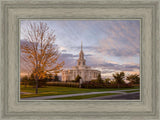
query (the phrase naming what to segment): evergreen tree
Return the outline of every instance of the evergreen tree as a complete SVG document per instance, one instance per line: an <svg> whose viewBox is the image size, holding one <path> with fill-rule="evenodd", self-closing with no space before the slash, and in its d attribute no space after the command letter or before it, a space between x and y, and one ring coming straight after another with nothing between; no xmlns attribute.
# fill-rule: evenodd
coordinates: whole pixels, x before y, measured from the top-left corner
<svg viewBox="0 0 160 120"><path fill-rule="evenodd" d="M25 86L26 89L28 82L28 76L24 76L21 80L21 82L23 82Z"/></svg>
<svg viewBox="0 0 160 120"><path fill-rule="evenodd" d="M106 78L105 81L106 84L110 84L111 79L110 78Z"/></svg>
<svg viewBox="0 0 160 120"><path fill-rule="evenodd" d="M118 89L119 87L120 84L124 84L125 82L124 83L125 73L123 72L119 72L121 73L116 72L118 73L113 74L114 80L115 78L117 85L118 83Z"/></svg>
<svg viewBox="0 0 160 120"><path fill-rule="evenodd" d="M57 74L54 76L54 81L59 81L59 78Z"/></svg>
<svg viewBox="0 0 160 120"><path fill-rule="evenodd" d="M81 77L78 75L77 76L75 79L75 82L80 82Z"/></svg>
<svg viewBox="0 0 160 120"><path fill-rule="evenodd" d="M139 84L140 82L140 78L138 74L135 74L127 76L127 80L133 83L134 84Z"/></svg>
<svg viewBox="0 0 160 120"><path fill-rule="evenodd" d="M103 81L101 77L101 74L99 74L97 78L97 80L99 83L103 83Z"/></svg>

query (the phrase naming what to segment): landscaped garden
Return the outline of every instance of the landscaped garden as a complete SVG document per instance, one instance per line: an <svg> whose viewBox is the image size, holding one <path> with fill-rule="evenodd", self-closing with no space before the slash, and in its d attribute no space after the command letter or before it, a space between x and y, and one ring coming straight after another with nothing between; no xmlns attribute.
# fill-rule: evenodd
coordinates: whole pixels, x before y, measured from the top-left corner
<svg viewBox="0 0 160 120"><path fill-rule="evenodd" d="M45 78L41 80L39 80L38 85L38 95L36 92L36 83L34 79L31 74L31 77L28 81L26 77L24 80L22 78L21 85L20 84L21 91L20 98L28 98L33 97L48 96L65 95L74 94L85 93L109 91L112 91L127 90L122 92L128 93L135 92L139 91L139 84L138 86L134 86L135 82L134 81L138 80L139 82L139 77L138 77L135 75L130 76L126 79L130 79L134 82L127 83L124 82L124 78L125 76L124 72L120 72L120 73L113 74L114 80L108 80L110 79L102 80L102 79L100 75L98 76L97 80L86 81L80 85L79 80L80 80L80 76L79 79L71 82L64 82L57 80L52 80ZM55 99L65 99L63 100L70 99L84 99L101 96L106 96L110 95L119 94L116 92L114 93L103 93L88 95L73 96L57 98ZM129 90L131 91L126 91Z"/></svg>
<svg viewBox="0 0 160 120"><path fill-rule="evenodd" d="M98 89L100 88L94 89L78 88L67 87L55 86L48 86L41 88L39 88L39 94L35 94L35 88L33 86L29 86L25 87L24 85L21 85L21 93L25 92L24 93L26 94L21 94L20 97L22 98L33 97L44 96L59 95L73 94L82 93L94 92L109 91L124 90L135 89L139 89L139 87L127 88L102 88Z"/></svg>

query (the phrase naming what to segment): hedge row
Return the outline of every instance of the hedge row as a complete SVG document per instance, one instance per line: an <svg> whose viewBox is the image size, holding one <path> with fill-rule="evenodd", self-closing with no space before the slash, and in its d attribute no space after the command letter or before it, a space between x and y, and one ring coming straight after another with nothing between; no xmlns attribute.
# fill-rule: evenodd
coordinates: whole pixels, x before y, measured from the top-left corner
<svg viewBox="0 0 160 120"><path fill-rule="evenodd" d="M134 86L131 84L115 84L117 83L111 84L102 83L98 83L90 81L88 82L82 83L81 86L83 88L131 88Z"/></svg>
<svg viewBox="0 0 160 120"><path fill-rule="evenodd" d="M21 82L21 85L25 85L36 86L36 81L34 80L27 80L29 81ZM47 86L46 81L47 80L39 80L38 83L38 87L43 87Z"/></svg>
<svg viewBox="0 0 160 120"><path fill-rule="evenodd" d="M112 84L100 83L93 81L87 81L89 82L85 82L81 84L81 88L130 88L135 87L131 84L115 84L117 83ZM49 82L39 81L39 87L50 86L57 86L72 87L79 88L79 83L73 82ZM34 86L35 86L35 84L33 81L28 84ZM25 85L25 83L23 82L21 82L21 85Z"/></svg>
<svg viewBox="0 0 160 120"><path fill-rule="evenodd" d="M74 87L78 88L79 87L79 83L73 82L47 82L46 84L49 86L59 86L70 87Z"/></svg>

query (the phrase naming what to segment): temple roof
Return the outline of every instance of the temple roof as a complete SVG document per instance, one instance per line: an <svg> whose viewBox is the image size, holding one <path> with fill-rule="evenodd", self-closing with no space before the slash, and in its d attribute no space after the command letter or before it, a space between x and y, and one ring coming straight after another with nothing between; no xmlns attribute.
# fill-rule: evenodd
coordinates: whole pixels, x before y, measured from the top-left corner
<svg viewBox="0 0 160 120"><path fill-rule="evenodd" d="M82 40L81 43L81 50L79 54L79 59L80 59L84 60L84 56L83 49Z"/></svg>

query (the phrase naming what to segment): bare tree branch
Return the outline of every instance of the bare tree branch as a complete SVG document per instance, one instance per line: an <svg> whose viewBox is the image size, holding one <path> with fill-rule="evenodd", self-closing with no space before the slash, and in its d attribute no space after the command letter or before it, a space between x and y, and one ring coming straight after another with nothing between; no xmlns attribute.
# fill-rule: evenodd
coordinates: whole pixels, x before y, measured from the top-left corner
<svg viewBox="0 0 160 120"><path fill-rule="evenodd" d="M38 23L33 22L33 23L30 22L26 28L25 31L25 38L26 42L22 44L21 45L21 58L25 64L23 65L29 66L30 69L34 75L35 76L39 79L43 78L47 73L54 73L56 74L61 71L64 64L64 62L58 63L58 61L57 61L60 55L58 48L55 44L55 40L56 40L54 33L54 31L51 31L47 25L47 24L42 22Z"/></svg>

